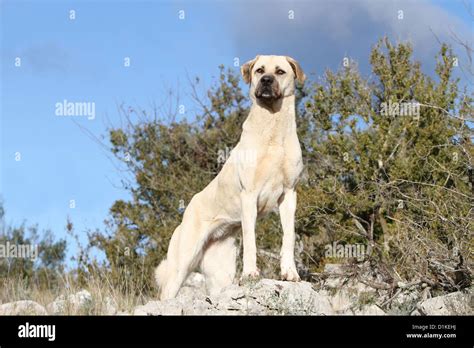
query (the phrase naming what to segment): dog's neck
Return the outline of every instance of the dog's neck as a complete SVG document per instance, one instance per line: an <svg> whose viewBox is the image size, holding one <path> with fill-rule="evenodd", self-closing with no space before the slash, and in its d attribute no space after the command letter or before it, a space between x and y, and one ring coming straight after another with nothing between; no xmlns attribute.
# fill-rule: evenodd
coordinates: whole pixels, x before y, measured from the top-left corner
<svg viewBox="0 0 474 348"><path fill-rule="evenodd" d="M258 114L266 117L270 117L274 118L283 116L284 117L295 117L295 95L290 95L279 99L271 104L261 101L256 98L252 98L252 104L249 116L256 113L254 111L258 109Z"/></svg>
<svg viewBox="0 0 474 348"><path fill-rule="evenodd" d="M296 132L295 101L295 95L291 95L282 98L272 107L267 107L254 100L251 107L248 117L243 126L243 131L253 133L257 132L261 137L269 136L274 139L279 138L284 139L289 132Z"/></svg>
<svg viewBox="0 0 474 348"><path fill-rule="evenodd" d="M273 115L277 114L280 112L288 113L284 110L295 105L295 94L287 96L280 98L275 101L267 101L258 99L254 96L252 96L252 108L260 108L264 110Z"/></svg>

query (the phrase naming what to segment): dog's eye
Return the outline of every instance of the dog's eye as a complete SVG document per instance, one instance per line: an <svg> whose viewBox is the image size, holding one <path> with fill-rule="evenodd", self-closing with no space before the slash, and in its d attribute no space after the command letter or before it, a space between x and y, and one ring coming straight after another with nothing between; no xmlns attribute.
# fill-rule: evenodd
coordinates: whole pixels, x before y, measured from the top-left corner
<svg viewBox="0 0 474 348"><path fill-rule="evenodd" d="M275 72L279 75L282 75L286 73L286 72L280 69L279 69Z"/></svg>
<svg viewBox="0 0 474 348"><path fill-rule="evenodd" d="M255 71L255 72L259 74L263 74L264 72L265 71L261 68L260 68Z"/></svg>

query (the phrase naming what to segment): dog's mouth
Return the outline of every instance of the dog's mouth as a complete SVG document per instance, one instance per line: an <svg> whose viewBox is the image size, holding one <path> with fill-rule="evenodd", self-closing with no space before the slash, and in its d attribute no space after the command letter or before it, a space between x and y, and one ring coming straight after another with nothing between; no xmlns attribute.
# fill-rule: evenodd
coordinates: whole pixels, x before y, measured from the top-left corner
<svg viewBox="0 0 474 348"><path fill-rule="evenodd" d="M260 96L260 98L274 98L274 96L272 92L267 90L264 91L263 90Z"/></svg>
<svg viewBox="0 0 474 348"><path fill-rule="evenodd" d="M268 85L263 84L259 84L259 85L256 90L255 93L256 98L268 101L273 100L279 99L281 95L280 93L277 85L275 84Z"/></svg>

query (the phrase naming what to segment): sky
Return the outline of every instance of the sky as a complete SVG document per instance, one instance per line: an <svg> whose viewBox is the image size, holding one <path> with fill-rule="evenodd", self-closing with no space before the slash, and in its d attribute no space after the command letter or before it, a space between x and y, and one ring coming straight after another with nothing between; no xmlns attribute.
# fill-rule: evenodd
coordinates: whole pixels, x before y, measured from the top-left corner
<svg viewBox="0 0 474 348"><path fill-rule="evenodd" d="M370 49L380 37L387 35L395 41L409 41L413 44L415 58L421 61L424 71L431 74L435 63L434 56L439 48L437 39L452 43L452 32L471 43L473 39L472 1L378 0L270 1L259 0L167 1L26 1L0 0L0 195L9 225L38 224L40 229L50 229L57 238L70 238L65 235L66 217L70 217L82 242L86 241L86 230L102 229L110 207L116 199L128 199L129 195L121 186L122 175L111 160L108 152L87 134L93 134L107 142L107 129L122 125L117 109L120 104L150 110L155 103L173 109L184 104L186 112L178 117L192 118L198 108L190 96L188 77L199 76L202 95L215 81L220 63L237 71L239 66L259 54L284 54L297 59L311 80L318 80L326 69L337 69L345 56L355 60L366 74L370 73L367 62ZM85 102L95 106L95 117L60 115L57 103L70 102ZM455 45L461 64L466 63L465 55ZM170 98L170 91L180 96L179 103ZM72 256L76 249L71 243L67 255ZM458 71L465 84L473 83Z"/></svg>

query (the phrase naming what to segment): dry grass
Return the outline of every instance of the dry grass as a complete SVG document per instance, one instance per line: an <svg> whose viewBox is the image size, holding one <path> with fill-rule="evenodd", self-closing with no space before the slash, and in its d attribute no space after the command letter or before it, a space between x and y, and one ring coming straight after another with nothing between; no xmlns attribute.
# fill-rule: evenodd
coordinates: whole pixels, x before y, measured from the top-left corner
<svg viewBox="0 0 474 348"><path fill-rule="evenodd" d="M107 277L89 274L83 286L79 286L72 276L62 276L58 286L54 288L47 288L33 284L28 284L25 280L18 277L12 277L0 279L0 304L23 300L33 300L46 308L51 303L57 299L66 299L82 290L86 290L92 295L92 301L90 301L84 306L79 307L70 305L69 301L65 301L65 305L59 314L66 315L106 315L120 313L133 313L133 309L137 306L142 305L153 297L129 286L126 292L119 290L113 286ZM114 307L116 311L110 312L110 306Z"/></svg>

